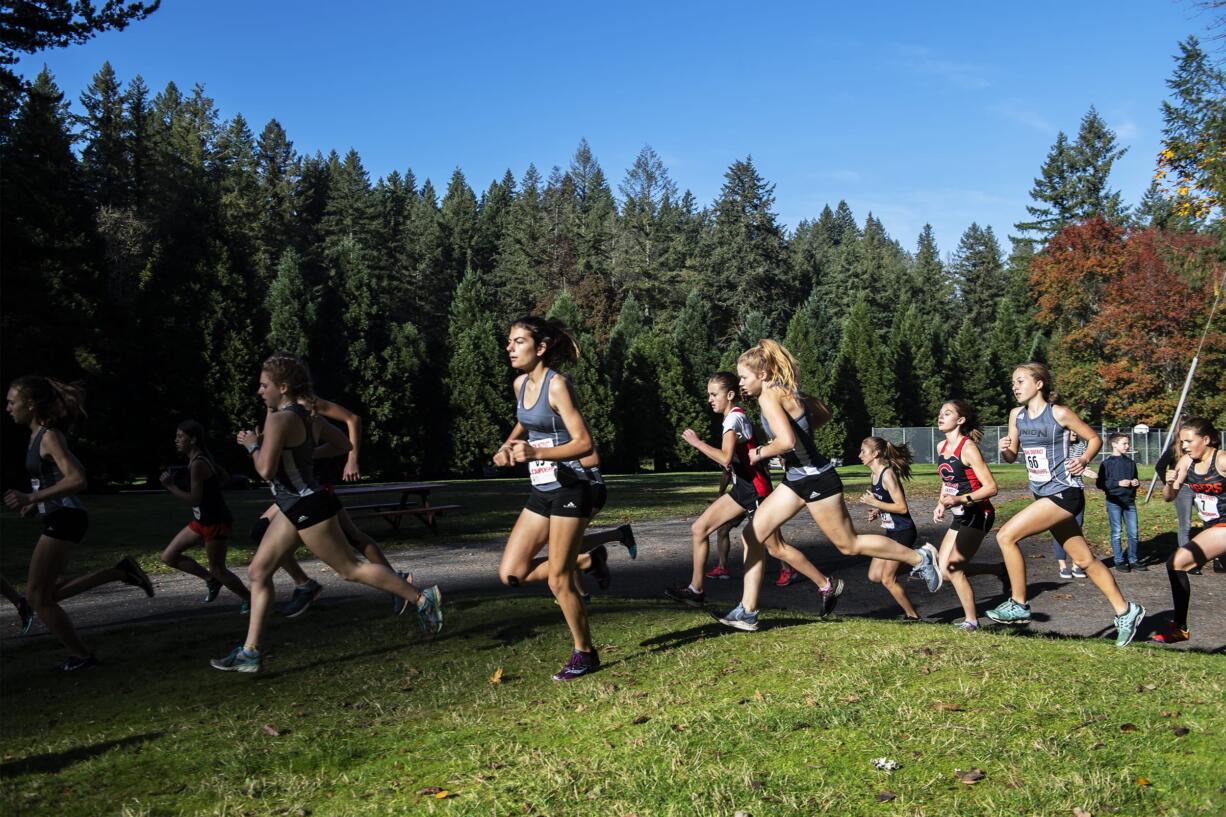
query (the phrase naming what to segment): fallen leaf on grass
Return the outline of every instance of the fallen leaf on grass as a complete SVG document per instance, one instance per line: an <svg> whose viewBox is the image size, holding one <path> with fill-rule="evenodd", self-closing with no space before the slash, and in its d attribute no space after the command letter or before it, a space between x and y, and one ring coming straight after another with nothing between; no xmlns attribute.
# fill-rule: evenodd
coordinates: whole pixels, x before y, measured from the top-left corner
<svg viewBox="0 0 1226 817"><path fill-rule="evenodd" d="M809 707L815 707L819 704L816 699L810 696L804 699L805 705Z"/></svg>
<svg viewBox="0 0 1226 817"><path fill-rule="evenodd" d="M962 705L955 703L938 702L934 704L934 710L939 711L947 711L951 712L964 711Z"/></svg>
<svg viewBox="0 0 1226 817"><path fill-rule="evenodd" d="M493 674L492 674L488 680L489 684L496 685L502 683L503 675L503 667L497 667Z"/></svg>
<svg viewBox="0 0 1226 817"><path fill-rule="evenodd" d="M422 796L435 796L444 791L441 787L433 786L427 786L416 791L417 795Z"/></svg>
<svg viewBox="0 0 1226 817"><path fill-rule="evenodd" d="M1173 734L1178 737L1181 737L1189 734L1190 730L1187 726L1180 726L1173 729Z"/></svg>
<svg viewBox="0 0 1226 817"><path fill-rule="evenodd" d="M1152 691L1156 689L1156 685L1151 683L1149 684L1136 684L1136 690L1139 694L1145 691Z"/></svg>
<svg viewBox="0 0 1226 817"><path fill-rule="evenodd" d="M672 724L671 729L675 732L682 732L686 730L686 726L682 724Z"/></svg>
<svg viewBox="0 0 1226 817"><path fill-rule="evenodd" d="M1138 727L1132 723L1124 723L1119 726L1121 732L1134 732L1138 731Z"/></svg>
<svg viewBox="0 0 1226 817"><path fill-rule="evenodd" d="M759 791L764 787L764 783L760 780L755 779L750 781L749 785L752 790Z"/></svg>
<svg viewBox="0 0 1226 817"><path fill-rule="evenodd" d="M965 771L955 768L954 776L961 782L968 785L976 784L987 776L981 769L975 767Z"/></svg>
<svg viewBox="0 0 1226 817"><path fill-rule="evenodd" d="M754 699L756 702L760 702L764 701L764 697L760 691L755 691L754 695Z"/></svg>
<svg viewBox="0 0 1226 817"><path fill-rule="evenodd" d="M929 667L925 665L921 667L920 672L923 675L929 675L931 671Z"/></svg>
<svg viewBox="0 0 1226 817"><path fill-rule="evenodd" d="M1151 785L1147 779L1143 777L1136 778L1136 785L1140 787L1147 787Z"/></svg>
<svg viewBox="0 0 1226 817"><path fill-rule="evenodd" d="M854 703L860 701L861 697L855 693L845 696L843 700L848 703Z"/></svg>
<svg viewBox="0 0 1226 817"><path fill-rule="evenodd" d="M1182 714L1178 711L1161 711L1161 717L1168 718L1178 717Z"/></svg>
<svg viewBox="0 0 1226 817"><path fill-rule="evenodd" d="M278 737L282 734L274 724L266 724L262 727L262 731L266 734L273 737Z"/></svg>
<svg viewBox="0 0 1226 817"><path fill-rule="evenodd" d="M881 791L876 796L877 802L888 802L896 799L898 795L891 791Z"/></svg>
<svg viewBox="0 0 1226 817"><path fill-rule="evenodd" d="M1075 817L1092 817L1092 813L1086 810L1079 807L1074 807L1072 812Z"/></svg>
<svg viewBox="0 0 1226 817"><path fill-rule="evenodd" d="M644 724L650 720L649 716L644 715L640 715L635 718L632 722L633 724L638 725Z"/></svg>
<svg viewBox="0 0 1226 817"><path fill-rule="evenodd" d="M1092 745L1091 749L1098 749L1103 748L1107 745L1103 742L1099 741Z"/></svg>

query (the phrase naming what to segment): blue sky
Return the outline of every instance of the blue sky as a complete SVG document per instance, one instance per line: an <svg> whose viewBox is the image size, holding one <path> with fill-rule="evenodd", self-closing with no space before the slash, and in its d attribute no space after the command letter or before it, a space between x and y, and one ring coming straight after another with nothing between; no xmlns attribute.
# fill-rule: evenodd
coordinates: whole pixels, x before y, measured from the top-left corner
<svg viewBox="0 0 1226 817"><path fill-rule="evenodd" d="M971 2L853 4L684 2L560 3L282 2L164 0L162 10L122 32L107 32L84 45L26 57L17 70L30 77L45 63L73 102L105 59L125 82L138 72L155 92L172 80L185 90L200 82L226 118L242 112L256 132L272 117L283 123L299 152L357 149L373 178L409 168L441 189L458 165L478 194L509 167L518 178L531 162L545 175L554 164L564 166L585 136L615 187L644 143L661 154L675 181L705 205L715 199L729 163L750 153L763 176L776 185L776 211L788 227L845 198L861 222L870 210L909 249L925 222L933 224L942 254L950 253L971 221L993 226L1005 247L1013 223L1023 218L1032 181L1059 129L1074 134L1086 110L1094 104L1130 151L1116 166L1111 183L1135 204L1149 183L1161 137L1160 106L1179 40L1206 31L1210 19L1189 0L995 3Z"/></svg>

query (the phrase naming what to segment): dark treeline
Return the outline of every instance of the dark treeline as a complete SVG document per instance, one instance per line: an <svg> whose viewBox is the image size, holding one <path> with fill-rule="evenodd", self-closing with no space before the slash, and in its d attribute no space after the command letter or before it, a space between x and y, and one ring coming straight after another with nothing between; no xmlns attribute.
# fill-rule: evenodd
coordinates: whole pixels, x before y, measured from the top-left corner
<svg viewBox="0 0 1226 817"><path fill-rule="evenodd" d="M829 401L836 419L822 434L831 454L854 448L871 425L929 425L946 396L969 396L990 423L1004 420L1008 405L1007 366L1044 353L1028 283L1032 241L1016 241L1007 257L992 229L971 224L945 263L929 228L904 245L869 213L861 223L843 201L786 231L773 213L773 187L746 157L729 165L718 200L704 206L678 188L655 152L646 146L620 182L609 181L586 142L580 142L568 166L506 174L477 191L458 167L442 188L406 169L372 181L357 152L301 155L275 119L256 132L239 114L226 121L200 85L185 93L172 83L154 94L138 76L123 83L107 64L73 107L44 71L0 124L2 182L3 380L33 371L87 383L89 418L80 442L94 478L117 481L151 474L171 458L174 423L186 416L205 421L223 455L235 429L260 422L254 391L259 363L271 350L288 349L310 360L320 393L360 412L366 420L364 470L392 477L478 474L514 418L503 343L511 317L532 311L559 316L577 331L584 357L573 372L582 405L610 470L691 466L703 459L678 438L685 426L714 431L704 400L707 376L763 336L778 337L801 358L803 387ZM1088 143L1100 158L1077 178L1103 177L1093 196L1114 198L1112 218L1129 219L1106 186L1115 139L1091 110ZM1047 234L1081 213L1044 211L1026 228ZM7 423L5 473L11 483L21 436Z"/></svg>

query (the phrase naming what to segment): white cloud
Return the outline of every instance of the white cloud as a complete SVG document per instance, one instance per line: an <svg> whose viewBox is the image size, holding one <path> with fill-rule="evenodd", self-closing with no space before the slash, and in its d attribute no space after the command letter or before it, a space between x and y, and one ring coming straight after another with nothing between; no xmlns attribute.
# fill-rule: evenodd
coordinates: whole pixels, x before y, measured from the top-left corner
<svg viewBox="0 0 1226 817"><path fill-rule="evenodd" d="M1014 100L1004 100L989 107L989 111L1009 120L1046 134L1053 134L1058 130L1049 120L1040 113Z"/></svg>
<svg viewBox="0 0 1226 817"><path fill-rule="evenodd" d="M926 47L902 45L896 48L904 66L914 72L938 77L959 88L978 90L991 87L993 83L985 76L986 72L983 67L972 63L955 61L935 55Z"/></svg>

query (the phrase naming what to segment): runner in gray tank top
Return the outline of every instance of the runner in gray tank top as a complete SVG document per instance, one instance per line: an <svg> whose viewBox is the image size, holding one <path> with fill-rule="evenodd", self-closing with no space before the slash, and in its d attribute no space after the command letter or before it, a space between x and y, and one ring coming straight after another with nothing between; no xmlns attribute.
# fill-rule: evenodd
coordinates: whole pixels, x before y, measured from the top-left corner
<svg viewBox="0 0 1226 817"><path fill-rule="evenodd" d="M1003 624L1022 624L1030 622L1030 606L1027 602L1026 565L1018 543L1026 538L1049 530L1077 565L1082 568L1111 604L1115 613L1116 645L1122 647L1131 642L1146 611L1140 604L1126 602L1110 571L1094 556L1075 517L1084 507L1084 494L1079 484L1073 485L1101 447L1100 436L1066 406L1059 404L1050 371L1041 363L1027 363L1012 372L1012 389L1019 406L1010 413L1008 435L999 440L1000 457L1011 464L1022 456L1035 501L1010 519L996 535L1010 579L1011 597L986 614L992 621ZM1088 445L1080 458L1069 459L1067 430L1075 431Z"/></svg>
<svg viewBox="0 0 1226 817"><path fill-rule="evenodd" d="M149 597L154 594L153 584L132 557L125 557L114 567L69 580L61 580L73 546L83 540L88 526L88 515L75 495L87 486L85 470L69 448L65 432L84 416L81 389L46 377L28 376L16 379L7 392L7 411L15 423L29 427L32 437L26 452L25 463L32 487L29 493L9 489L4 496L5 504L25 516L38 515L43 529L29 561L28 604L70 654L58 668L62 671L78 671L97 664L97 659L81 640L60 602L106 583L121 582L142 588ZM29 624L23 615L23 627Z"/></svg>

